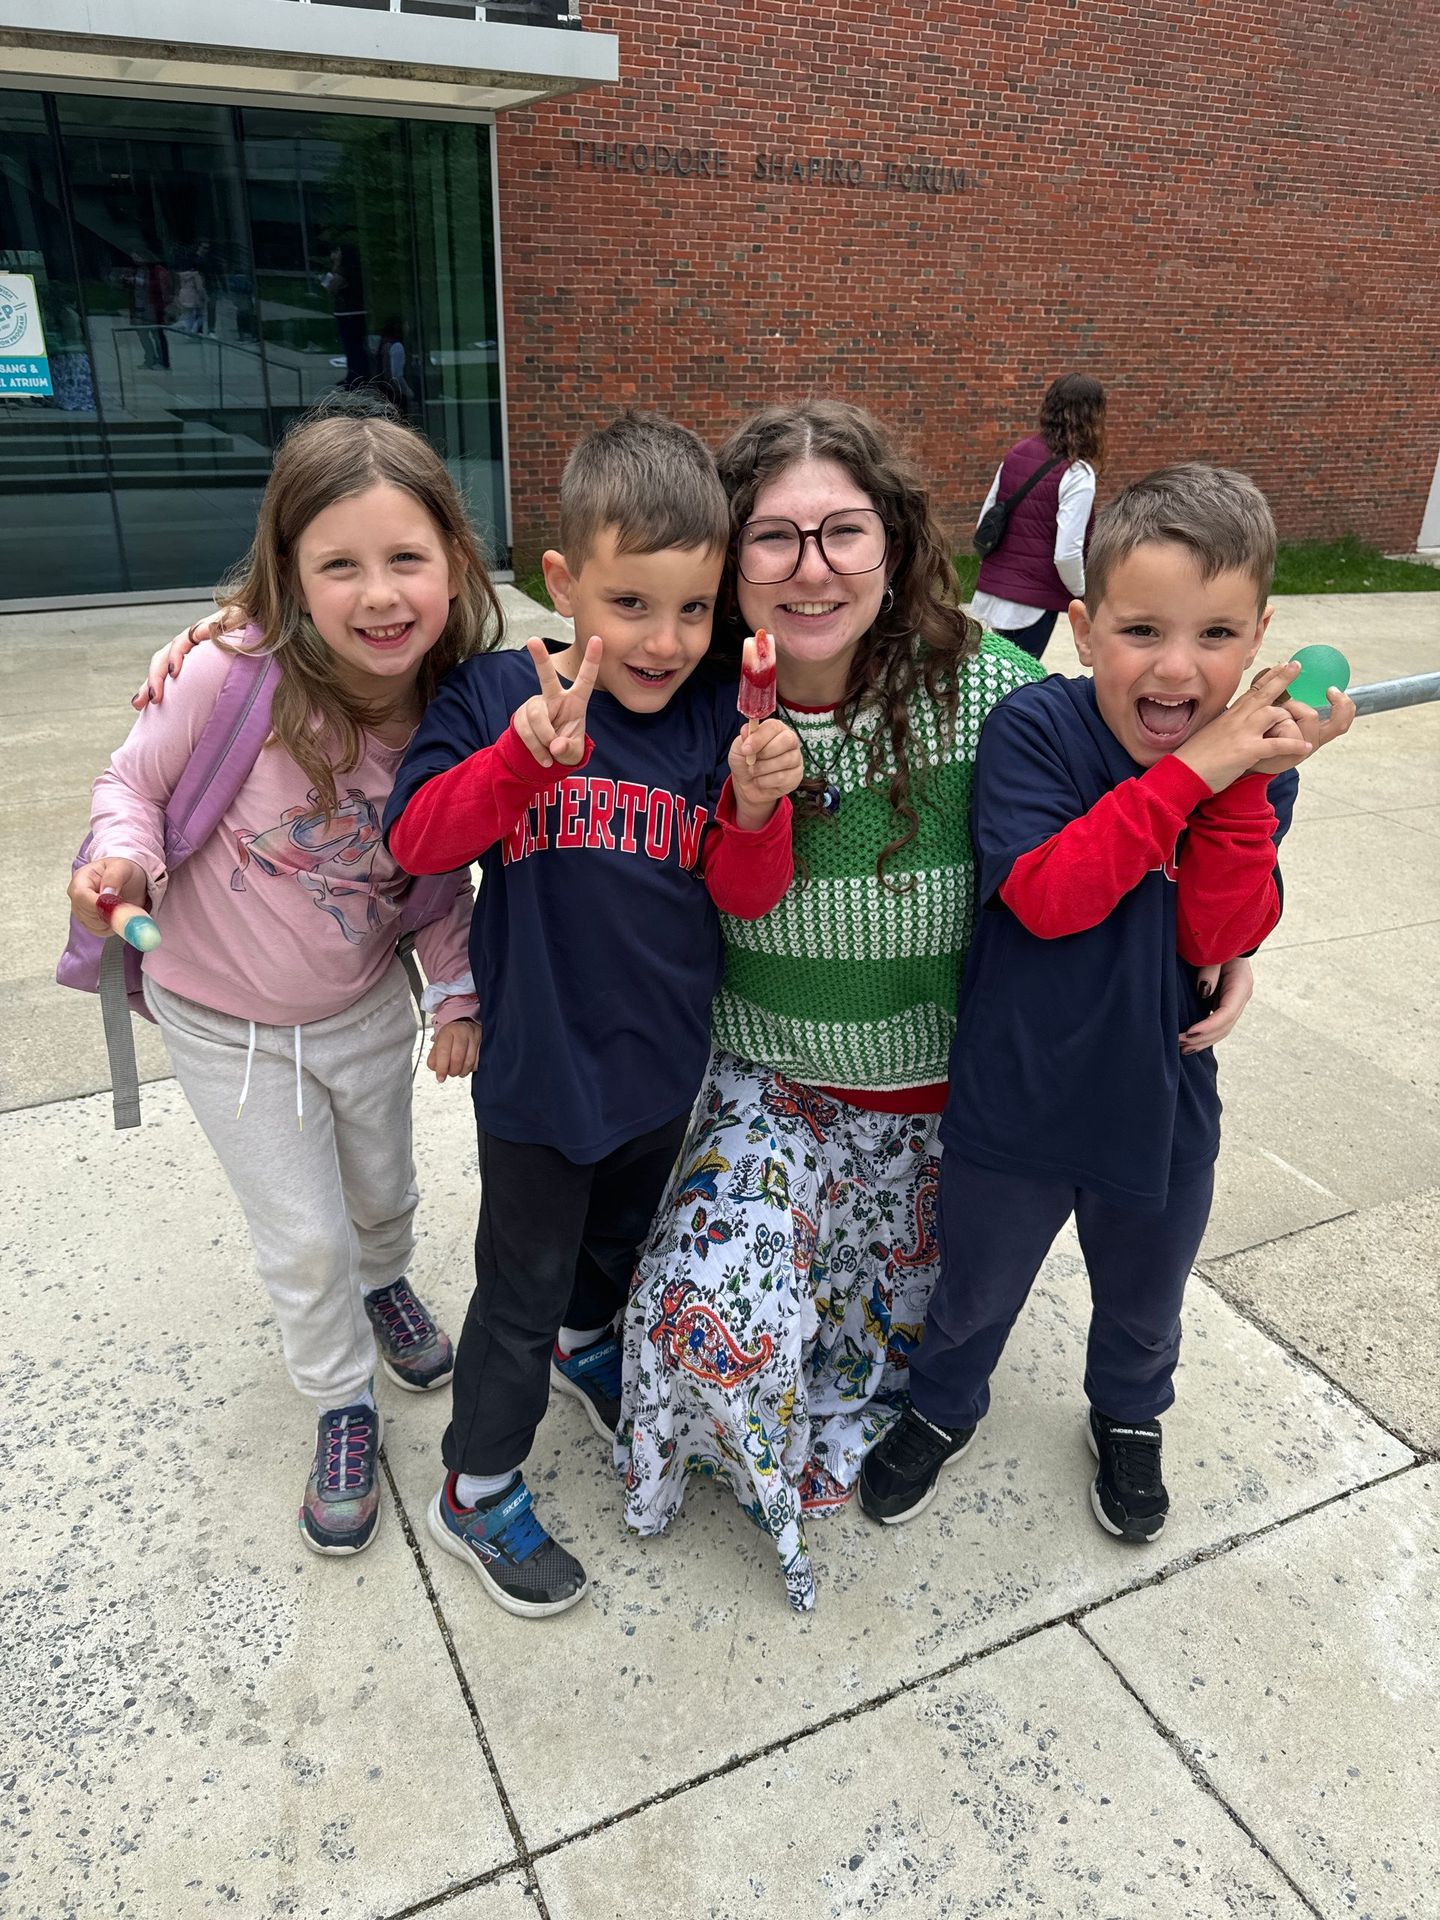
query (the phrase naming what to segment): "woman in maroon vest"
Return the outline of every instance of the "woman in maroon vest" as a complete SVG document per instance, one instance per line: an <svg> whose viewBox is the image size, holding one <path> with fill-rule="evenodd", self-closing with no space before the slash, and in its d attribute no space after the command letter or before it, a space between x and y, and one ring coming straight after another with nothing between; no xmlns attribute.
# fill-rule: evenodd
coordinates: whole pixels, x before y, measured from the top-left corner
<svg viewBox="0 0 1440 1920"><path fill-rule="evenodd" d="M981 519L997 500L1009 500L1036 472L1042 475L1010 512L1001 546L982 561L971 611L984 627L1008 638L1038 659L1043 653L1060 613L1084 593L1084 553L1093 519L1097 477L1104 454L1105 394L1100 382L1083 374L1066 374L1052 383L1041 406L1038 431L1013 445L1001 463L981 511Z"/></svg>

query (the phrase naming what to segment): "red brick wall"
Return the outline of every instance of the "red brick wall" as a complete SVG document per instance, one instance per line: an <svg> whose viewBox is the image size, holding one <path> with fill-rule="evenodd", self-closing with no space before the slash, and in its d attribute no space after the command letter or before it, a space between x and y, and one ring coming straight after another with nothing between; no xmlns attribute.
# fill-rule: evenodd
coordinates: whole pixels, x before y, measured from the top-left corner
<svg viewBox="0 0 1440 1920"><path fill-rule="evenodd" d="M927 472L948 527L967 530L1004 446L1031 426L1043 387L1060 370L1091 371L1110 388L1110 454L1101 492L1174 457L1203 457L1244 467L1267 489L1288 538L1360 535L1394 549L1414 543L1440 437L1440 146L1434 102L1440 74L1440 13L1402 0L1173 0L1121 6L1018 0L987 5L723 4L693 8L626 0L584 7L586 27L620 35L620 84L502 118L498 133L514 526L521 560L552 538L555 489L566 449L585 426L626 402L662 407L716 440L752 406L820 392L863 400L902 435ZM755 153L799 155L805 180L755 178ZM689 176L655 172L655 145L688 154ZM826 179L825 158L866 169L859 187ZM964 170L924 180L883 171L914 162ZM591 146L624 148L630 172L592 163Z"/></svg>

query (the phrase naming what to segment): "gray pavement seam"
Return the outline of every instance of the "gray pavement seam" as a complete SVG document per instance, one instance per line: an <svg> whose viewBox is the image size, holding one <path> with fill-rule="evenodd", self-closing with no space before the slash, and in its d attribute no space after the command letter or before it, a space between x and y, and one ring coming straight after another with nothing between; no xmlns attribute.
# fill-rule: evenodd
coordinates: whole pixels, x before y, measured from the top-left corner
<svg viewBox="0 0 1440 1920"><path fill-rule="evenodd" d="M1307 1912L1319 1920L1327 1919L1255 1831L1226 1798L1198 1761L1188 1753L1182 1740L1158 1715L1117 1664L1085 1629L1083 1623L1076 1622L1076 1631L1097 1654L1118 1682L1146 1716L1157 1735L1172 1752L1196 1786L1215 1803L1286 1884Z"/></svg>
<svg viewBox="0 0 1440 1920"><path fill-rule="evenodd" d="M1209 1263L1203 1258L1195 1264L1194 1272L1230 1309L1285 1352L1297 1363L1313 1371L1378 1428L1412 1452L1417 1464L1434 1462L1440 1454L1397 1427L1364 1402L1355 1390L1340 1380L1317 1359L1296 1345L1285 1332L1247 1301L1231 1293L1216 1275L1206 1270ZM1355 1217L1363 1209L1353 1208L1331 1218L1255 1244L1259 1248L1299 1237L1337 1220ZM1215 1258L1215 1263L1255 1250L1248 1247Z"/></svg>
<svg viewBox="0 0 1440 1920"><path fill-rule="evenodd" d="M630 1806L526 1852L527 1868L581 1841L592 1838L695 1789L803 1743L834 1726L858 1720L916 1691L941 1681L1058 1626L1080 1627L1083 1619L1118 1600L1159 1585L1333 1505L1413 1471L1423 1470L1428 1463L1414 1459L1397 1468L1352 1486L1251 1531L1235 1534L1194 1552L1104 1597L1029 1625L932 1670L900 1682L887 1691L831 1713L805 1727L780 1736L744 1754L737 1754L705 1771L660 1790ZM416 1907L390 1919L405 1920L424 1909Z"/></svg>
<svg viewBox="0 0 1440 1920"><path fill-rule="evenodd" d="M1389 926L1368 928L1354 933L1319 937L1315 939L1289 942L1271 939L1267 944L1267 951L1278 953L1295 952L1318 945L1338 945L1353 941L1383 937L1397 932L1418 930L1432 926L1440 926L1440 920L1428 918L1418 922Z"/></svg>
<svg viewBox="0 0 1440 1920"><path fill-rule="evenodd" d="M1363 1210L1359 1207L1343 1201L1339 1212L1272 1235L1264 1235L1255 1241L1212 1255L1200 1255L1192 1269L1208 1280L1204 1272L1205 1261L1216 1262L1252 1252L1264 1247L1276 1245L1337 1221L1350 1218Z"/></svg>
<svg viewBox="0 0 1440 1920"><path fill-rule="evenodd" d="M548 1910L531 1864L531 1855L507 1791L422 1550L382 1444L380 1461L403 1535L418 1572L505 1819L516 1852L514 1858L487 1872L390 1916L390 1920L407 1920L465 1892L518 1869L523 1872L540 1920L549 1920Z"/></svg>

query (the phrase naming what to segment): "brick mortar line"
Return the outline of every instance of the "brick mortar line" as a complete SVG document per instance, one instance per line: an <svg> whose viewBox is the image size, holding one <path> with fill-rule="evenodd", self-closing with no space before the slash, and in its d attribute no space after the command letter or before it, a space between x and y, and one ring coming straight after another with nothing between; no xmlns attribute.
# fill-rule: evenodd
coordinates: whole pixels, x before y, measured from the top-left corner
<svg viewBox="0 0 1440 1920"><path fill-rule="evenodd" d="M1123 1688L1137 1704L1163 1742L1173 1753L1195 1785L1214 1802L1269 1864L1315 1920L1325 1920L1325 1916L1256 1833L1224 1796L1200 1763L1186 1752L1183 1741L1159 1716L1116 1663L1090 1634L1082 1623L1076 1622L1076 1630L1084 1642L1090 1646Z"/></svg>
<svg viewBox="0 0 1440 1920"><path fill-rule="evenodd" d="M805 1742L835 1726L867 1716L920 1689L949 1678L1059 1625L1078 1627L1090 1615L1129 1596L1162 1585L1179 1576L1341 1502L1421 1468L1425 1463L1414 1459L1375 1478L1338 1491L1317 1502L1246 1533L1236 1534L1199 1549L1136 1583L1055 1616L1031 1624L930 1671L906 1679L885 1692L836 1711L806 1727L780 1735L745 1754L738 1755L559 1838L531 1849L527 1858L533 1865L575 1844L594 1837L689 1792ZM411 1909L392 1920L406 1920Z"/></svg>
<svg viewBox="0 0 1440 1920"><path fill-rule="evenodd" d="M507 1792L499 1768L412 1523L402 1499L386 1453L381 1449L380 1460L404 1537L418 1571L453 1672L515 1848L514 1858L468 1881L396 1912L389 1920L405 1920L434 1909L465 1892L484 1885L520 1868L541 1920L549 1920L548 1908L532 1866L532 1855Z"/></svg>
<svg viewBox="0 0 1440 1920"><path fill-rule="evenodd" d="M1251 1304L1234 1298L1202 1262L1196 1264L1195 1273L1227 1306L1300 1365L1314 1372L1344 1398L1349 1405L1414 1455L1417 1462L1435 1459L1438 1450L1409 1437L1372 1409L1359 1395L1316 1359L1297 1346L1288 1335ZM1302 1228L1276 1239L1290 1239L1315 1229ZM1335 1219L1355 1217L1361 1210L1352 1208L1349 1213L1338 1215ZM1315 1226L1332 1224L1328 1220ZM1262 1241L1261 1246L1276 1244Z"/></svg>

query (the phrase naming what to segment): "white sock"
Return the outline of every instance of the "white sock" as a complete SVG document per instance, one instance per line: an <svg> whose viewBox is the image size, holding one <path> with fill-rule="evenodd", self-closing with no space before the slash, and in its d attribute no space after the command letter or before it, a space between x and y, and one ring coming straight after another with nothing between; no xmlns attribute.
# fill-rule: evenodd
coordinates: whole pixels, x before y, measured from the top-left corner
<svg viewBox="0 0 1440 1920"><path fill-rule="evenodd" d="M599 1342L613 1334L613 1325L593 1330L577 1330L562 1326L557 1333L557 1344L563 1357L569 1357L578 1351Z"/></svg>
<svg viewBox="0 0 1440 1920"><path fill-rule="evenodd" d="M343 1404L347 1406L362 1406L372 1411L376 1410L376 1403L371 1389L368 1385L364 1390L351 1401ZM340 1409L336 1408L325 1411L337 1411Z"/></svg>
<svg viewBox="0 0 1440 1920"><path fill-rule="evenodd" d="M499 1475L457 1475L455 1494L456 1501L459 1506L467 1509L489 1500L509 1486L515 1477L515 1469Z"/></svg>

